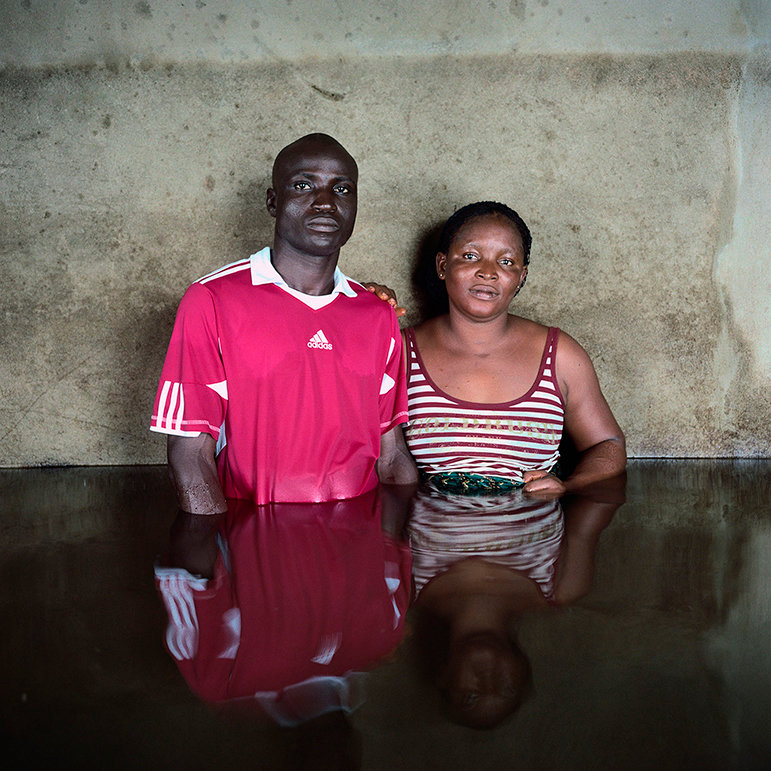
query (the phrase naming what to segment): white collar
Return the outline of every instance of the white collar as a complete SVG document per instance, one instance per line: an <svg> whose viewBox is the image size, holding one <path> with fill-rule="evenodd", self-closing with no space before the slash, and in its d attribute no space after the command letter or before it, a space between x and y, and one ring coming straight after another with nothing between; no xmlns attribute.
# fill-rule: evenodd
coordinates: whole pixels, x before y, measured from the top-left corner
<svg viewBox="0 0 771 771"><path fill-rule="evenodd" d="M346 276L336 266L334 274L334 285L331 294L318 296L305 294L289 286L273 265L270 258L271 252L270 247L266 247L250 256L250 270L252 284L256 286L271 283L286 291L309 306L315 308L321 307L333 301L340 294L355 298L356 294L350 283L350 279Z"/></svg>

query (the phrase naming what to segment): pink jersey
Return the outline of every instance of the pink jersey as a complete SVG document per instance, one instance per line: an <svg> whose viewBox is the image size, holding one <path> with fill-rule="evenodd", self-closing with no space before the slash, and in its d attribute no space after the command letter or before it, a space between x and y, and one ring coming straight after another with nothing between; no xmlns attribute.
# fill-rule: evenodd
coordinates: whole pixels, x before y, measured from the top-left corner
<svg viewBox="0 0 771 771"><path fill-rule="evenodd" d="M375 463L380 454L380 436L407 419L406 396L398 323L392 308L337 271L335 293L325 298L310 298L288 288L271 266L269 248L247 259L227 266L195 282L182 298L159 384L151 428L162 433L193 436L205 431L218 440L218 469L225 496L257 502L310 502L354 497L376 486Z"/></svg>

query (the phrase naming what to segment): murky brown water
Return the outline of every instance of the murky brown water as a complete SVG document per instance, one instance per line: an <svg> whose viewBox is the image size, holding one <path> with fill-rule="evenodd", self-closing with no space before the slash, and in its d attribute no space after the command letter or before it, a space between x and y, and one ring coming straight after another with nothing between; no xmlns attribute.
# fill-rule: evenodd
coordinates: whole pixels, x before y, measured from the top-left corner
<svg viewBox="0 0 771 771"><path fill-rule="evenodd" d="M215 622L223 614L198 612L196 639L212 660L184 658L190 626L167 638L168 616L154 581L154 563L184 562L168 541L175 510L164 468L0 470L3 600L2 744L13 768L187 768L686 769L768 768L771 764L768 720L771 708L771 468L769 461L637 461L630 464L624 502L613 489L584 500L563 501L563 510L454 511L451 530L436 501L425 501L412 522L412 560L392 522L383 531L369 515L336 509L329 529L303 520L305 513L245 514L190 558L199 573L211 568L219 589L206 597L232 613L229 638ZM446 656L433 615L445 618L468 589L473 614L511 602L505 625L532 674L520 709L497 728L482 731L455 724L435 684ZM234 699L259 690L261 709L223 713L193 694L188 683L205 697ZM506 585L508 575L464 559L473 551L516 577L505 597L487 597L485 587ZM243 554L223 545L255 543L255 563L239 572L246 582L227 581L228 571L245 564ZM405 619L409 562L421 594ZM228 639L232 658L222 663Z"/></svg>

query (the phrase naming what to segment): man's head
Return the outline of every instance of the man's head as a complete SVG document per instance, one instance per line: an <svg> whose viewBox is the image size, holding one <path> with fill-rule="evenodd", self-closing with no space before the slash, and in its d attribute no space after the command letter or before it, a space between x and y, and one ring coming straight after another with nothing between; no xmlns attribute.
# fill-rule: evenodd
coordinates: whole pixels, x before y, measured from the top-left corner
<svg viewBox="0 0 771 771"><path fill-rule="evenodd" d="M275 218L274 249L284 249L303 256L337 257L339 250L351 236L356 218L358 169L354 159L337 140L325 134L314 133L301 138L283 148L275 159L272 175L272 187L267 190L266 203L269 213Z"/></svg>

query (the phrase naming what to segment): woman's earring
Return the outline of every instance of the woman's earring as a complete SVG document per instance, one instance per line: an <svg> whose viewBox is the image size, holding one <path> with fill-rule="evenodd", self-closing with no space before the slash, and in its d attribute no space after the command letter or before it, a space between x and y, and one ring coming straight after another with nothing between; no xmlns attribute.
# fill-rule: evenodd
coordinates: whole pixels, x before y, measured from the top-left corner
<svg viewBox="0 0 771 771"><path fill-rule="evenodd" d="M444 279L444 272L439 271L438 276L440 279Z"/></svg>

